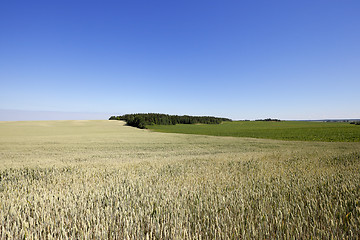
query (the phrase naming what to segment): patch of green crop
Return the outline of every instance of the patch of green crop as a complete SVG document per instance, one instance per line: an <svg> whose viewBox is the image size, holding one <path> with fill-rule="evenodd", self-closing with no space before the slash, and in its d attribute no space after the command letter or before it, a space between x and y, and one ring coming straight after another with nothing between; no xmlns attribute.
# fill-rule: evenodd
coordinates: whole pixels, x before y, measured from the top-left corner
<svg viewBox="0 0 360 240"><path fill-rule="evenodd" d="M194 134L218 136L247 137L284 140L307 141L341 142L360 142L360 128L354 125L346 123L322 122L309 122L293 121L271 122L263 122L238 121L236 122L227 122L217 125L205 125L207 124L191 125L180 124L176 125L156 125L148 126L148 128L158 132L177 133Z"/></svg>

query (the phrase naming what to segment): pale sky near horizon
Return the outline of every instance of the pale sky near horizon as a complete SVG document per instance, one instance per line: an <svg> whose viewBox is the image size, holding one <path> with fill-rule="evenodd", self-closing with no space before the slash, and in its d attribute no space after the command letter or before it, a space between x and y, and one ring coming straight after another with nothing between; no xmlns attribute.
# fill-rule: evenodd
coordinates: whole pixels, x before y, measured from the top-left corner
<svg viewBox="0 0 360 240"><path fill-rule="evenodd" d="M333 0L271 1L262 0L240 1L108 1L81 0L27 1L0 1L0 119L18 120L13 113L23 111L35 120L47 119L46 113L66 115L66 119L91 118L98 119L103 116L142 112L153 112L183 115L208 115L240 119L278 118L283 119L317 119L360 118L359 96L360 80L360 0L337 1Z"/></svg>

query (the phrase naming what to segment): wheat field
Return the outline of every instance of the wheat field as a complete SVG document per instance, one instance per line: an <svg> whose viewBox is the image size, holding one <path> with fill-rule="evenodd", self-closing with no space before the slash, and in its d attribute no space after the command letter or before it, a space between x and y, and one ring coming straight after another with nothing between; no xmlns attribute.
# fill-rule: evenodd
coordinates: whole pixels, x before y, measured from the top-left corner
<svg viewBox="0 0 360 240"><path fill-rule="evenodd" d="M0 239L311 239L360 239L360 142L339 143L335 142L306 142L192 135L153 132L125 126L121 121L37 121L31 122L0 122Z"/></svg>

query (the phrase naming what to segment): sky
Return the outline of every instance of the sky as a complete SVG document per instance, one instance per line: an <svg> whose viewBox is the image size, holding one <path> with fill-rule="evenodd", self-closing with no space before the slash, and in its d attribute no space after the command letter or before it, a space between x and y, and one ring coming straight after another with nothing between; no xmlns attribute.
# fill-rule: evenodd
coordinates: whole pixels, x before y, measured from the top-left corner
<svg viewBox="0 0 360 240"><path fill-rule="evenodd" d="M291 119L323 119L360 118L359 96L360 80L360 0L315 0L287 1L250 0L246 1L184 0L180 1L158 0L148 1L130 0L126 1L62 0L30 1L6 0L0 2L0 120L24 120L71 119L100 119L127 113L162 113L182 115L207 115L231 118L235 120L268 118Z"/></svg>

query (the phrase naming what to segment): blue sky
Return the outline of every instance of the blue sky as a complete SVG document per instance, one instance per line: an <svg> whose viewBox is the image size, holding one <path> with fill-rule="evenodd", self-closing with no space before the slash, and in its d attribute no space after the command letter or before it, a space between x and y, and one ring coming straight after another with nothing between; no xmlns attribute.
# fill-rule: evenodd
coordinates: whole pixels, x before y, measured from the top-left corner
<svg viewBox="0 0 360 240"><path fill-rule="evenodd" d="M292 119L360 118L359 96L360 80L360 1L351 0L301 1L211 1L98 1L88 0L20 1L0 1L0 99L1 119L20 120L10 115L15 110L23 110L35 119L46 119L46 112L59 112L70 118L81 118L78 113L84 113L83 118L90 118L89 112L102 116L141 112L156 112L173 114L210 115L241 119L273 118Z"/></svg>

